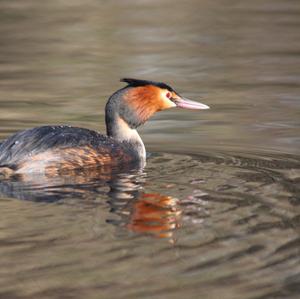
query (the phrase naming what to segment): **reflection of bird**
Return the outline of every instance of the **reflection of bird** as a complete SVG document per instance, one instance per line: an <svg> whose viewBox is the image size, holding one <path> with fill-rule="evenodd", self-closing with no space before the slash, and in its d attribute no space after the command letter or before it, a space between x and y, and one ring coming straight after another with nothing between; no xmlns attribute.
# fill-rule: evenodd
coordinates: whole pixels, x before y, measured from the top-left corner
<svg viewBox="0 0 300 299"><path fill-rule="evenodd" d="M132 79L123 79L128 85L114 93L109 99L106 105L106 119L107 137L96 132L87 129L64 126L46 126L25 130L10 137L0 145L0 171L5 174L36 173L42 173L48 176L53 176L70 171L90 167L102 167L106 165L111 167L123 165L144 165L146 156L144 145L136 129L151 117L155 112L173 107L178 107L192 109L208 109L206 105L183 98L169 86L163 83Z"/></svg>
<svg viewBox="0 0 300 299"><path fill-rule="evenodd" d="M74 175L64 175L52 177L38 176L33 174L19 175L9 179L0 180L0 194L5 196L26 200L41 202L57 202L62 201L66 202L70 199L79 199L78 204L81 205L89 204L92 209L96 206L105 204L109 207L112 219L108 219L107 221L119 227L124 227L136 233L145 233L157 237L172 240L173 232L178 228L181 215L181 210L175 198L157 193L147 193L143 186L146 179L142 170L134 170L123 172L119 170L115 174L110 171L106 172L102 171L95 171L79 172ZM117 220L111 220L117 218Z"/></svg>
<svg viewBox="0 0 300 299"><path fill-rule="evenodd" d="M111 199L109 202L111 208L111 212L119 216L119 220L108 220L108 222L125 227L129 230L138 233L150 234L155 237L172 239L174 230L178 228L182 212L177 199L170 196L164 195L157 193L147 193L142 187L143 179L145 179L140 171L138 176L126 175L118 176L118 179L114 179L109 182L110 188L108 195Z"/></svg>
<svg viewBox="0 0 300 299"><path fill-rule="evenodd" d="M179 219L181 214L181 210L179 208L176 199L169 196L162 195L157 193L144 193L134 202L133 207L132 213L130 215L129 222L127 226L130 230L140 233L149 233L157 237L164 238L168 237L169 239L172 235L172 231L179 226Z"/></svg>

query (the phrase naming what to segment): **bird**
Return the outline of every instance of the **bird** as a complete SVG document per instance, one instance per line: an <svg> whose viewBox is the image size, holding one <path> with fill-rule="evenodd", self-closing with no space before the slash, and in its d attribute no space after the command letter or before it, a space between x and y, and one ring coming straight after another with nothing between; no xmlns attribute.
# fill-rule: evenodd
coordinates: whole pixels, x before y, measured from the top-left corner
<svg viewBox="0 0 300 299"><path fill-rule="evenodd" d="M124 78L119 81L126 83L127 85L113 93L107 101L105 108L106 135L88 129L69 126L42 126L24 130L16 133L0 143L0 173L8 175L29 173L34 174L41 173L48 176L52 176L76 170L94 168L116 168L128 165L138 165L143 168L146 163L146 152L144 144L136 129L143 124L156 112L174 107L189 109L209 109L209 106L183 97L170 86L165 83L153 81L129 78Z"/></svg>

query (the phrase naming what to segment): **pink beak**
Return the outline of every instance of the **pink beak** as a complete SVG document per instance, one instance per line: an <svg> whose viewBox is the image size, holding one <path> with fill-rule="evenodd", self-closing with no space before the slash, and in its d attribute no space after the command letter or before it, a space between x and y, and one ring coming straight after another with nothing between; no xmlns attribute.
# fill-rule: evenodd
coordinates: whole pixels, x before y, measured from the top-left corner
<svg viewBox="0 0 300 299"><path fill-rule="evenodd" d="M210 109L210 107L204 104L194 101L181 97L182 98L177 98L174 101L177 106L178 107L186 109Z"/></svg>

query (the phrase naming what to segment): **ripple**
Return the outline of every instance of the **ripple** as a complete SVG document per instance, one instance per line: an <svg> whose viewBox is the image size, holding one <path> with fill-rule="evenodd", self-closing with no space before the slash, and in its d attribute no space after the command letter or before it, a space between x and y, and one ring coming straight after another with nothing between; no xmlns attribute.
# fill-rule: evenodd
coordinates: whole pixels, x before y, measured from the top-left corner
<svg viewBox="0 0 300 299"><path fill-rule="evenodd" d="M0 285L9 297L13 292L6 286L15 284L24 276L23 285L32 290L34 280L39 282L39 291L34 296L50 294L57 288L62 288L64 294L70 293L65 289L68 285L75 293L78 288L74 283L86 272L79 293L88 294L102 290L109 293L113 287L123 288L124 273L133 273L127 278L125 294L115 298L128 298L140 295L151 296L155 294L175 294L183 288L190 288L204 295L227 283L226 292L231 292L230 285L244 298L263 298L272 294L276 297L283 290L292 295L298 290L296 283L299 271L299 239L298 235L299 221L298 200L290 200L298 196L299 189L295 183L298 178L300 157L281 155L269 155L261 156L210 152L197 155L185 155L153 153L145 170L118 173L103 180L95 174L46 180L27 177L0 182L2 197L8 196L21 199L1 200L1 208L4 214L0 223L3 233L0 238L0 252L5 259L0 259L0 265L9 275L0 281ZM64 277L68 272L68 278L63 285L55 279ZM104 272L106 278L99 281Z"/></svg>

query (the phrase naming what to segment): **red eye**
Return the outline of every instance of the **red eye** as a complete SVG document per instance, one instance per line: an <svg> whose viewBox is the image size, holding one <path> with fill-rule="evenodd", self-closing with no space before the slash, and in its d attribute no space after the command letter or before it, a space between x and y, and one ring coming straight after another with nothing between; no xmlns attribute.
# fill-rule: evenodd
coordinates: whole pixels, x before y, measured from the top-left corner
<svg viewBox="0 0 300 299"><path fill-rule="evenodd" d="M171 93L169 91L166 95L166 97L170 99L171 97Z"/></svg>

